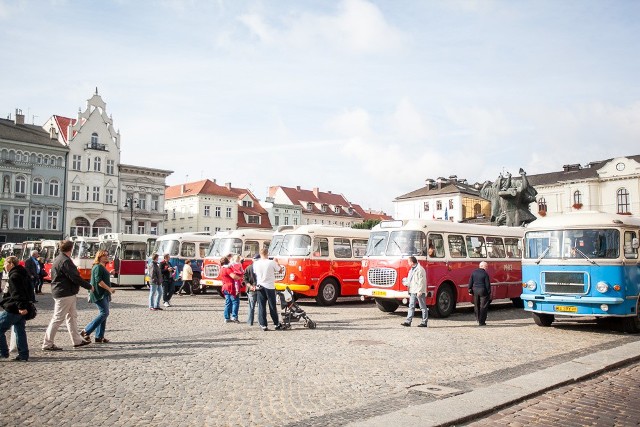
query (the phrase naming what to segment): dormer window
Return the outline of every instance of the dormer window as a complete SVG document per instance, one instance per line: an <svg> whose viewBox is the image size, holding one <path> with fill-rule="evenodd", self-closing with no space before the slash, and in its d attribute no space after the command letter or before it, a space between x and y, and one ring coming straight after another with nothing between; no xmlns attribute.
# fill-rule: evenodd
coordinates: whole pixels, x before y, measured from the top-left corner
<svg viewBox="0 0 640 427"><path fill-rule="evenodd" d="M334 208L334 212L337 214L340 214L341 213L341 209L340 206L335 206Z"/></svg>
<svg viewBox="0 0 640 427"><path fill-rule="evenodd" d="M348 210L348 214L351 215L353 214L353 208L349 207Z"/></svg>
<svg viewBox="0 0 640 427"><path fill-rule="evenodd" d="M310 211L313 209L313 204L310 202L308 202L307 205L307 210Z"/></svg>
<svg viewBox="0 0 640 427"><path fill-rule="evenodd" d="M250 224L260 224L260 216L256 215L249 215L247 218L247 223Z"/></svg>
<svg viewBox="0 0 640 427"><path fill-rule="evenodd" d="M327 204L322 204L321 210L322 212L326 212L327 208Z"/></svg>

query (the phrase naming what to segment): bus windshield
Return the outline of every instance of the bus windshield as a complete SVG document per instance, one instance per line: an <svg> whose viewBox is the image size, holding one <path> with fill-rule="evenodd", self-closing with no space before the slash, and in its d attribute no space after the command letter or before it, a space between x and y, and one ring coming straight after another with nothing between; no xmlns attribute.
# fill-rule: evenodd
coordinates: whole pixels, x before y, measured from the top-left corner
<svg viewBox="0 0 640 427"><path fill-rule="evenodd" d="M619 231L615 229L582 229L578 230L566 230L532 231L526 233L525 258L534 259L582 258L587 259L614 259L619 257Z"/></svg>
<svg viewBox="0 0 640 427"><path fill-rule="evenodd" d="M100 243L99 248L106 251L111 259L113 259L115 255L117 248L117 242L113 241L104 241ZM75 246L74 244L74 248L75 250Z"/></svg>
<svg viewBox="0 0 640 427"><path fill-rule="evenodd" d="M389 233L385 231L378 231L376 232L372 232L369 238L366 254L366 256L379 256L384 254L387 244L388 237Z"/></svg>
<svg viewBox="0 0 640 427"><path fill-rule="evenodd" d="M206 256L208 257L221 256L220 249L220 247L221 239L213 239L213 240L209 246Z"/></svg>
<svg viewBox="0 0 640 427"><path fill-rule="evenodd" d="M154 250L153 252L158 254L161 257L168 253L171 256L177 256L179 249L179 240L157 240L155 246Z"/></svg>
<svg viewBox="0 0 640 427"><path fill-rule="evenodd" d="M242 254L242 240L237 238L224 238L220 240L220 244L218 249L218 253L212 254L215 256L225 256L229 254Z"/></svg>
<svg viewBox="0 0 640 427"><path fill-rule="evenodd" d="M147 244L144 242L127 242L122 244L122 260L146 260L146 252Z"/></svg>
<svg viewBox="0 0 640 427"><path fill-rule="evenodd" d="M400 231L396 231L392 232L387 247L386 255L392 256L409 255L425 255L426 241L425 235L422 231L410 230L404 230Z"/></svg>
<svg viewBox="0 0 640 427"><path fill-rule="evenodd" d="M281 250L284 237L283 235L274 235L270 245L269 248L268 256L270 257L277 256Z"/></svg>
<svg viewBox="0 0 640 427"><path fill-rule="evenodd" d="M311 251L311 239L308 235L298 234L287 234L284 238L279 252L277 253L282 256L308 256Z"/></svg>
<svg viewBox="0 0 640 427"><path fill-rule="evenodd" d="M72 251L72 258L90 259L94 258L99 246L98 242L75 241Z"/></svg>

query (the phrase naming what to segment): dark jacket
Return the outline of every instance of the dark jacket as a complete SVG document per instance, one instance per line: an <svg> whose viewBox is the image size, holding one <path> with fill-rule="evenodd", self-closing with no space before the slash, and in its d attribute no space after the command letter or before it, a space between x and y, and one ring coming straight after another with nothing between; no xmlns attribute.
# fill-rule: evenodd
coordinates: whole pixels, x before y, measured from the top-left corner
<svg viewBox="0 0 640 427"><path fill-rule="evenodd" d="M31 291L30 293L31 282L28 274L25 268L19 265L13 267L9 273L9 281L8 292L4 294L0 304L8 313L18 314L19 309L28 309L31 301Z"/></svg>
<svg viewBox="0 0 640 427"><path fill-rule="evenodd" d="M51 292L53 298L61 298L75 295L79 292L79 288L82 287L88 290L92 289L90 283L81 278L76 266L70 258L63 253L61 253L53 260L51 271Z"/></svg>
<svg viewBox="0 0 640 427"><path fill-rule="evenodd" d="M162 275L159 264L156 262L151 261L151 273L150 282L155 285L161 285L162 283Z"/></svg>
<svg viewBox="0 0 640 427"><path fill-rule="evenodd" d="M484 289L488 296L491 294L490 278L488 274L483 268L478 268L472 272L469 282L468 288L471 290L474 288L479 289Z"/></svg>
<svg viewBox="0 0 640 427"><path fill-rule="evenodd" d="M253 264L250 264L246 269L243 276L243 281L247 289L248 292L252 292L250 286L255 286L257 283L257 278L253 270Z"/></svg>
<svg viewBox="0 0 640 427"><path fill-rule="evenodd" d="M173 280L173 273L175 273L171 270L172 266L168 261L163 260L160 264L160 271L161 269L163 283L171 283Z"/></svg>
<svg viewBox="0 0 640 427"><path fill-rule="evenodd" d="M38 266L37 268L38 261L33 258L34 257L29 257L25 262L24 266L31 280L35 280L39 277L38 272Z"/></svg>

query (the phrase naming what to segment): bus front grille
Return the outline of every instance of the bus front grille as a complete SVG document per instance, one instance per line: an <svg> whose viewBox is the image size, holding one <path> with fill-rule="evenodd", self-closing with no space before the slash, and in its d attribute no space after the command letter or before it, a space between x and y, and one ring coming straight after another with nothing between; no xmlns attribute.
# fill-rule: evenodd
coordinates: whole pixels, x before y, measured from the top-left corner
<svg viewBox="0 0 640 427"><path fill-rule="evenodd" d="M588 281L584 272L545 272L543 276L544 288L544 292L548 294L571 294L575 295L580 294L586 294L588 291Z"/></svg>
<svg viewBox="0 0 640 427"><path fill-rule="evenodd" d="M215 278L218 277L220 268L219 265L215 264L209 264L204 267L204 273L205 277L211 278Z"/></svg>
<svg viewBox="0 0 640 427"><path fill-rule="evenodd" d="M370 268L368 271L367 277L370 284L374 286L378 286L389 287L394 285L396 281L397 277L397 270L390 268Z"/></svg>

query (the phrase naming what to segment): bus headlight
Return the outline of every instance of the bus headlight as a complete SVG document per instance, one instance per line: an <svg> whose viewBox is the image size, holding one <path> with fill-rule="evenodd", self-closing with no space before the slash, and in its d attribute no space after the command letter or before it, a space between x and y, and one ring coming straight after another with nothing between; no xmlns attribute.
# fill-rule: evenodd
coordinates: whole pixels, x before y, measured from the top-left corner
<svg viewBox="0 0 640 427"><path fill-rule="evenodd" d="M531 291L535 291L537 287L537 285L535 281L533 280L529 280L526 284L526 288Z"/></svg>
<svg viewBox="0 0 640 427"><path fill-rule="evenodd" d="M601 293L605 293L608 291L609 285L605 282L601 281L599 282L598 282L596 286L596 290Z"/></svg>
<svg viewBox="0 0 640 427"><path fill-rule="evenodd" d="M607 310L608 312L608 305L606 304L602 304L600 307L601 310L606 312Z"/></svg>
<svg viewBox="0 0 640 427"><path fill-rule="evenodd" d="M294 273L290 273L289 278L290 281L294 281L295 279L295 275Z"/></svg>
<svg viewBox="0 0 640 427"><path fill-rule="evenodd" d="M364 284L364 276L360 275L358 280L360 285Z"/></svg>
<svg viewBox="0 0 640 427"><path fill-rule="evenodd" d="M528 300L527 305L529 308L533 308L534 304L533 301L529 301Z"/></svg>

